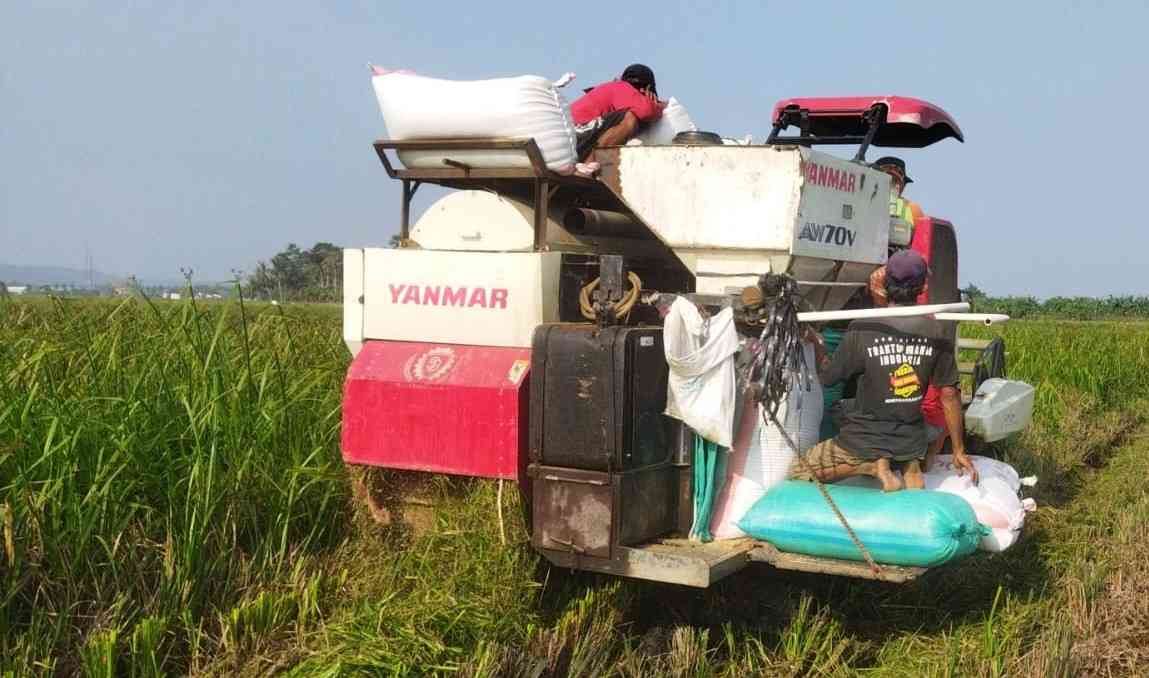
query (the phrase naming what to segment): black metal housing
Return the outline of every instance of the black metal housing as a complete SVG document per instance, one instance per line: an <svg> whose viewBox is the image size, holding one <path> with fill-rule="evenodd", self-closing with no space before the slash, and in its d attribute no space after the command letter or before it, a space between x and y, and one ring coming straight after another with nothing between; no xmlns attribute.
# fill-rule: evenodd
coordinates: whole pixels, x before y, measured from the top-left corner
<svg viewBox="0 0 1149 678"><path fill-rule="evenodd" d="M670 459L670 420L664 414L668 369L664 356L661 328L613 326L601 328L588 324L543 324L534 330L532 355L530 446L531 460L549 466L602 471L623 471L665 462Z"/></svg>

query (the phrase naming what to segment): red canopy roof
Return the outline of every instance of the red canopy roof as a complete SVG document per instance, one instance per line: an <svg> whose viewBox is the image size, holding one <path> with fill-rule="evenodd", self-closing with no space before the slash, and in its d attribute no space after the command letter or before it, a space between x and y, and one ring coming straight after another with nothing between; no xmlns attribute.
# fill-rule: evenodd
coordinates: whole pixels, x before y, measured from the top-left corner
<svg viewBox="0 0 1149 678"><path fill-rule="evenodd" d="M893 96L859 96L855 97L817 97L784 99L775 105L772 120L776 122L784 108L795 107L808 110L810 126L809 132L816 136L862 135L866 129L862 116L876 104L884 104L887 108L886 123L879 129L873 142L874 146L920 148L949 137L965 142L957 123L942 109L928 102L916 98Z"/></svg>

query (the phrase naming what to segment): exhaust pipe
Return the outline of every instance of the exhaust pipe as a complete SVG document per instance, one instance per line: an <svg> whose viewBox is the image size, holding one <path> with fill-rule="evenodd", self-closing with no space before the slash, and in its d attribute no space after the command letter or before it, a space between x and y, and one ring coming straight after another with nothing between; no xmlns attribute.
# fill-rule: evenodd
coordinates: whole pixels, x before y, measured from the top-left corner
<svg viewBox="0 0 1149 678"><path fill-rule="evenodd" d="M570 208L564 213L563 224L566 229L573 234L606 236L608 235L619 236L628 234L632 229L639 228L640 224L628 215L613 211L584 208Z"/></svg>

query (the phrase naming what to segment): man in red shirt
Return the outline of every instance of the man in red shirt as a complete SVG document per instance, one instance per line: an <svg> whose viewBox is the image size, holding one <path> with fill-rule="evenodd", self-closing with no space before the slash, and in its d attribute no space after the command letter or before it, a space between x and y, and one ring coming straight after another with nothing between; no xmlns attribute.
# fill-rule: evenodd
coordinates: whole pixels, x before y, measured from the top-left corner
<svg viewBox="0 0 1149 678"><path fill-rule="evenodd" d="M571 114L576 127L578 157L584 159L597 147L623 145L636 134L640 126L661 116L665 103L658 100L654 74L650 68L641 64L633 64L625 69L619 79L588 89L584 95L571 104Z"/></svg>

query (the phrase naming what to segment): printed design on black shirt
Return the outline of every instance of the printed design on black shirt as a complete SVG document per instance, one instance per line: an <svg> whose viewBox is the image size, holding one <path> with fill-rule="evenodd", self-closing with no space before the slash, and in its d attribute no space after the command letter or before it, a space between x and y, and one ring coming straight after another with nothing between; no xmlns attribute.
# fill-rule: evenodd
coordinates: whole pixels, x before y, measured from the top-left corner
<svg viewBox="0 0 1149 678"><path fill-rule="evenodd" d="M907 399L919 394L921 390L921 385L917 374L913 367L907 363L903 363L891 372L889 382L892 393L899 398Z"/></svg>
<svg viewBox="0 0 1149 678"><path fill-rule="evenodd" d="M880 366L891 368L888 375L889 396L885 399L885 403L911 402L921 400L923 393L923 385L917 371L925 359L934 357L935 347L927 337L903 336L876 336L865 350L868 358L875 359Z"/></svg>

